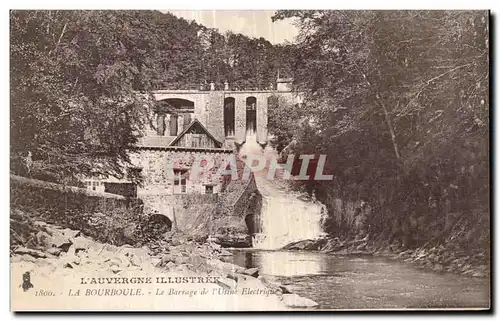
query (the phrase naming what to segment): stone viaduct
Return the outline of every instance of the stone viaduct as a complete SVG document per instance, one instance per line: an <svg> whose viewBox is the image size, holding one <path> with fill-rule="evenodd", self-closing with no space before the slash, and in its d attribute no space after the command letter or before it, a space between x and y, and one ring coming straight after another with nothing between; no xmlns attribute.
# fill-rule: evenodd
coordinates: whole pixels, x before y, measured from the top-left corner
<svg viewBox="0 0 500 321"><path fill-rule="evenodd" d="M166 136L175 137L191 121L195 118L205 125L210 132L220 141L224 143L224 147L232 148L235 142L241 146L246 142L249 135L255 136L258 143L264 146L268 143L268 106L271 97L276 96L293 103L300 103L300 95L291 91L290 85L291 79L278 79L276 89L271 90L237 91L229 90L226 83L226 90L215 90L214 86L209 90L157 90L152 93L159 104L165 103L173 107L177 111L176 115L169 114L153 116L157 119L157 126L160 130L148 132L148 136Z"/></svg>

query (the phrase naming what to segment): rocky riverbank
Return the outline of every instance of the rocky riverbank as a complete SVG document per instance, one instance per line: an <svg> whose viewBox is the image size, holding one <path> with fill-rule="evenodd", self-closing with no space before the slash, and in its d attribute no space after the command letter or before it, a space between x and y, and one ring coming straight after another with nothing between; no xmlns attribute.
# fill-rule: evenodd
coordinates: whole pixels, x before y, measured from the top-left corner
<svg viewBox="0 0 500 321"><path fill-rule="evenodd" d="M420 268L440 273L444 272L458 274L471 277L485 278L489 277L489 257L486 251L480 251L471 253L455 248L451 244L435 246L425 246L415 249L406 249L397 244L385 245L378 245L366 236L366 238L342 241L338 238L327 238L309 239L291 243L282 248L285 250L294 250L317 251L334 255L343 256L349 255L368 256L382 256L412 264Z"/></svg>
<svg viewBox="0 0 500 321"><path fill-rule="evenodd" d="M15 221L11 226L11 237L21 240L11 244L11 274L13 286L18 283L20 287L14 287L14 295L21 297L27 293L23 288L23 276L29 271L31 283L38 296L40 289L49 290L53 293L58 293L68 299L59 302L77 309L121 309L126 304L133 308L163 310L282 310L315 307L316 303L293 293L286 287L280 284L274 283L259 275L258 269L247 269L225 262L225 257L233 255L214 242L196 240L192 237L176 233L168 233L161 239L139 248L128 245L117 246L98 242L78 231L33 219L18 210L10 219ZM122 279L139 278L146 276L151 277L153 281L174 280L195 280L199 277L208 277L216 282L202 284L182 283L161 288L145 287L138 290L141 295L153 295L148 300L136 297L136 301L123 297L113 301L109 298L98 298L85 295L79 301L71 301L71 293L80 288L86 294L89 288L81 284L81 279L90 280L94 278ZM40 309L49 309L51 305L45 302ZM35 310L40 302L33 300ZM22 305L22 299L14 302ZM168 296L163 300L163 293Z"/></svg>

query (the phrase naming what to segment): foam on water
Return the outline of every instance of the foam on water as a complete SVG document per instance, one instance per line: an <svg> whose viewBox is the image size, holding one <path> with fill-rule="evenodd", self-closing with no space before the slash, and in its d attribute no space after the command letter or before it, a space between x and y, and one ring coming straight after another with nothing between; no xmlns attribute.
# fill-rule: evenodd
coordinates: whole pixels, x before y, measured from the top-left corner
<svg viewBox="0 0 500 321"><path fill-rule="evenodd" d="M254 173L258 188L263 197L263 201L260 222L262 231L254 236L253 243L254 248L271 250L272 249L278 249L292 242L307 239L312 239L320 237L324 234L322 230L321 223L323 217L326 213L324 205L318 202L300 199L300 194L291 192L282 187L275 181L266 179L267 170L260 172ZM240 156L252 154L255 155L264 155L269 159L277 156L276 151L269 147L263 150L257 142L255 135L248 135L245 143L240 151Z"/></svg>

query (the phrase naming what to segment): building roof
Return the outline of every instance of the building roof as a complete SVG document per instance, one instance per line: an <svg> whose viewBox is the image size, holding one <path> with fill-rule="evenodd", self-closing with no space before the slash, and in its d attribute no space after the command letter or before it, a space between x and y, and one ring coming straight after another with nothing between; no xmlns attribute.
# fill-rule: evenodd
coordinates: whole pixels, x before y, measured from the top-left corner
<svg viewBox="0 0 500 321"><path fill-rule="evenodd" d="M138 144L139 147L154 148L158 148L165 147L169 146L172 141L177 137L174 136L144 136L139 139Z"/></svg>
<svg viewBox="0 0 500 321"><path fill-rule="evenodd" d="M222 142L221 142L212 135L208 130L198 119L194 119L177 137L170 142L169 146L175 146L176 143L192 128L197 125L204 131L206 135L210 137L216 144L217 147L220 148L222 147Z"/></svg>

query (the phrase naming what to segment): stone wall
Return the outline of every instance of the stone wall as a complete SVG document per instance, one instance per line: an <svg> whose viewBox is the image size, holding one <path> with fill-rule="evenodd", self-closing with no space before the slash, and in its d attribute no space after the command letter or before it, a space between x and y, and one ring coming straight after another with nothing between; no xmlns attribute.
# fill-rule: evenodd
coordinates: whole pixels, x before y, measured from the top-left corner
<svg viewBox="0 0 500 321"><path fill-rule="evenodd" d="M91 191L84 188L63 185L12 175L10 177L11 204L35 208L54 209L59 211L72 210L77 210L83 212L100 212L104 213L119 210L128 211L135 208L136 202L119 195L108 193Z"/></svg>
<svg viewBox="0 0 500 321"><path fill-rule="evenodd" d="M213 193L219 193L221 188L221 183L220 178L217 182L215 175L218 169L228 155L228 153L219 152L189 151L161 149L142 149L137 153L130 156L134 165L142 168L142 174L144 178L144 183L138 189L137 194L139 198L144 195L174 195L174 169L182 169L186 170L187 183L186 190L186 194L205 194L205 185L213 183L219 183L213 187ZM209 162L213 160L214 164L213 168L208 172L199 174L195 177L190 175L192 170L193 164L196 160Z"/></svg>
<svg viewBox="0 0 500 321"><path fill-rule="evenodd" d="M122 196L108 193L90 191L86 189L68 186L11 175L10 180L10 193L11 213L21 212L26 214L34 220L40 220L48 223L75 229L102 242L119 245L126 244L134 244L138 240L134 238L135 230L142 218L142 203L136 199L128 199Z"/></svg>
<svg viewBox="0 0 500 321"><path fill-rule="evenodd" d="M236 96L235 99L235 140L238 144L242 144L246 139L246 96Z"/></svg>
<svg viewBox="0 0 500 321"><path fill-rule="evenodd" d="M210 233L218 238L225 238L233 236L246 236L254 232L258 232L260 214L262 205L262 197L258 190L254 177L251 175L249 180L245 181L233 181L228 187L228 192L222 195L219 204L219 208L215 215L210 228ZM247 226L250 224L254 225L251 227Z"/></svg>
<svg viewBox="0 0 500 321"><path fill-rule="evenodd" d="M178 195L142 195L141 199L144 203L144 212L148 214L160 214L168 217L171 222L176 223L176 227L180 230L188 230L192 228L193 218L197 216L196 209L197 206L202 206L204 214L209 215L213 214L206 208L217 204L219 198L219 194L182 194Z"/></svg>
<svg viewBox="0 0 500 321"><path fill-rule="evenodd" d="M144 214L160 214L168 217L175 228L187 233L208 233L208 226L216 210L221 208L219 195L222 191L223 183L222 177L217 180L215 174L227 156L232 154L225 153L160 149L143 149L133 155L132 160L135 165L143 168L142 172L144 179L143 185L138 188L137 195L144 202ZM187 179L186 194L180 194L175 189L173 173L174 169L185 169ZM215 164L211 170L196 176L192 175L193 161L201 161L204 159ZM206 194L205 185L215 182L219 183L213 187L213 193Z"/></svg>
<svg viewBox="0 0 500 321"><path fill-rule="evenodd" d="M210 91L208 95L208 103L206 113L206 117L207 121L205 124L209 132L217 139L221 142L225 141L224 140L224 116L223 112L224 100L224 92L220 91Z"/></svg>

